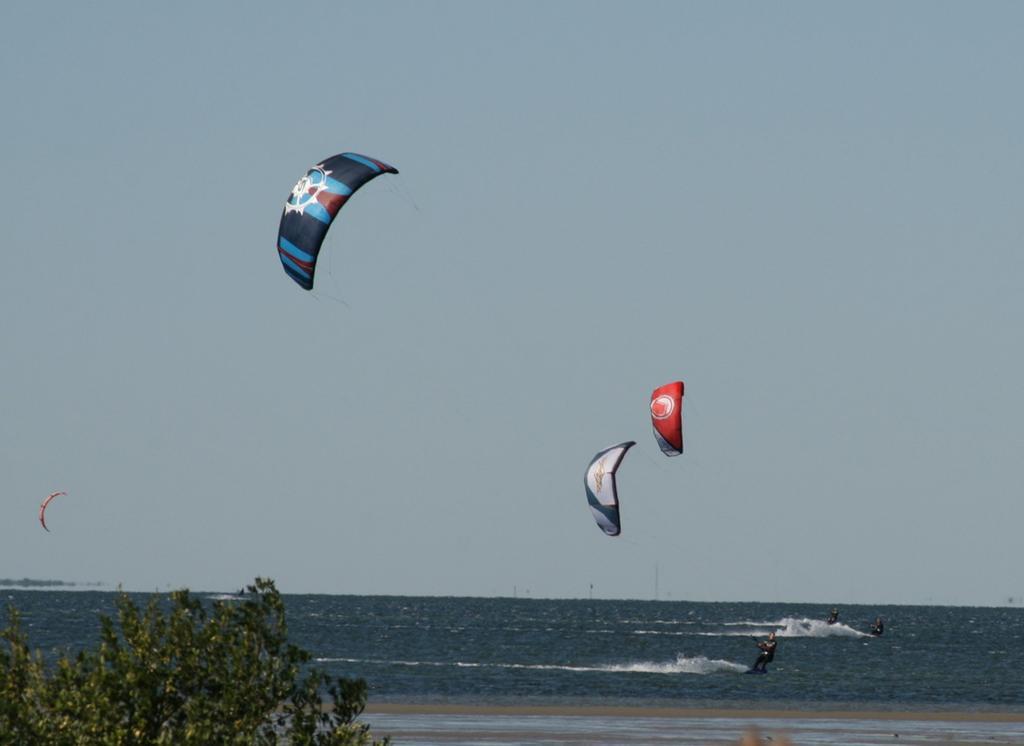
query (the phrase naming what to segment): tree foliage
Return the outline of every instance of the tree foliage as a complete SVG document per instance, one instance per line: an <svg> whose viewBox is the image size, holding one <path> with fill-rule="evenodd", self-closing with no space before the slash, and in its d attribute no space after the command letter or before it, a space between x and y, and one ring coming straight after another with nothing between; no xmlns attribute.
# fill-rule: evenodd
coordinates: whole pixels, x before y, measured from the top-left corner
<svg viewBox="0 0 1024 746"><path fill-rule="evenodd" d="M360 746L387 742L373 740L367 725L356 722L366 704L367 684L361 679L332 678L320 671L306 667L311 655L287 641L284 603L272 581L257 578L239 600L204 603L185 590L173 592L167 599L154 597L141 609L123 591L117 598L117 621L101 615L99 646L51 661L31 649L15 608L9 610L7 627L0 631L0 743L63 745L222 744Z"/></svg>

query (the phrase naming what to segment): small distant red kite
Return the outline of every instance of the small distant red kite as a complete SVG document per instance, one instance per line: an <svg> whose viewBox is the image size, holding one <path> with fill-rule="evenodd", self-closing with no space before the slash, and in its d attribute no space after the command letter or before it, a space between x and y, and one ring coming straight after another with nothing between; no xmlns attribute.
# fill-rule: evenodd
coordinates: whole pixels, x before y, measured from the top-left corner
<svg viewBox="0 0 1024 746"><path fill-rule="evenodd" d="M48 531L45 521L45 511L50 502L57 496L66 496L66 492L61 491L59 492L55 492L46 497L41 504L39 512L39 520L43 528Z"/></svg>

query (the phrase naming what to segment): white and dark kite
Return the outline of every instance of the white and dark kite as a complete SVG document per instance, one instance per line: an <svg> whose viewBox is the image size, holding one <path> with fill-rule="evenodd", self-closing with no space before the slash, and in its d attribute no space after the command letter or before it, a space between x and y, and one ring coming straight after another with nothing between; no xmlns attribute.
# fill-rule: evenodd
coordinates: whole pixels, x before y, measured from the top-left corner
<svg viewBox="0 0 1024 746"><path fill-rule="evenodd" d="M628 449L635 445L635 441L627 441L607 448L597 453L591 461L585 473L585 486L588 503L598 527L608 536L618 536L621 531L621 523L615 474L623 457Z"/></svg>

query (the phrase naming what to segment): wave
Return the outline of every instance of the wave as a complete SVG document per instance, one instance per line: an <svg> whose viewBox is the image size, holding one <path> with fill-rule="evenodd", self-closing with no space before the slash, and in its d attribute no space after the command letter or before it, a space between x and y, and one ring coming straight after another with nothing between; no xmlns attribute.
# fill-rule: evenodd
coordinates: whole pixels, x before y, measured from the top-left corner
<svg viewBox="0 0 1024 746"><path fill-rule="evenodd" d="M402 666L515 669L524 670L549 670L579 672L667 674L688 674L703 675L726 672L744 672L748 669L747 665L720 659L710 659L703 656L687 657L679 654L674 661L663 662L649 661L581 666L549 664L486 663L458 661L447 662L340 658L334 657L322 657L314 659L318 663L345 663Z"/></svg>

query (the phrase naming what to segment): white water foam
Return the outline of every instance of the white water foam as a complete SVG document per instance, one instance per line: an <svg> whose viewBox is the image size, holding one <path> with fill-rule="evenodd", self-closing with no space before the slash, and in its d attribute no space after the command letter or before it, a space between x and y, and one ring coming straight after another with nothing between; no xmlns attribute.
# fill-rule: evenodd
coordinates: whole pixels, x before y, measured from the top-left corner
<svg viewBox="0 0 1024 746"><path fill-rule="evenodd" d="M778 623L777 636L784 637L828 637L832 636L855 637L870 637L868 633L858 631L842 623L829 624L823 620L804 618L783 618Z"/></svg>
<svg viewBox="0 0 1024 746"><path fill-rule="evenodd" d="M602 666L596 670L616 672L672 674L689 674L704 675L722 672L745 672L749 666L720 659L710 659L703 656L689 657L679 654L675 661L663 663L653 662L643 662Z"/></svg>
<svg viewBox="0 0 1024 746"><path fill-rule="evenodd" d="M679 654L674 661L662 662L650 661L582 666L547 664L484 663L463 661L443 662L392 660L366 660L324 657L314 659L319 663L349 663L387 665L443 667L470 668L489 668L539 670L552 670L578 672L678 674L704 675L725 672L745 672L749 666L721 659L709 659L703 656L687 657Z"/></svg>
<svg viewBox="0 0 1024 746"><path fill-rule="evenodd" d="M218 601L240 601L245 600L246 596L229 593L220 593L218 594L209 594L206 596L209 600Z"/></svg>
<svg viewBox="0 0 1024 746"><path fill-rule="evenodd" d="M822 638L835 636L857 638L871 636L867 633L859 631L845 624L837 623L830 625L819 619L786 617L776 621L743 621L722 623L724 627L735 628L721 631L695 633L704 636L753 636L762 637L773 631L777 637L793 638L798 637Z"/></svg>

